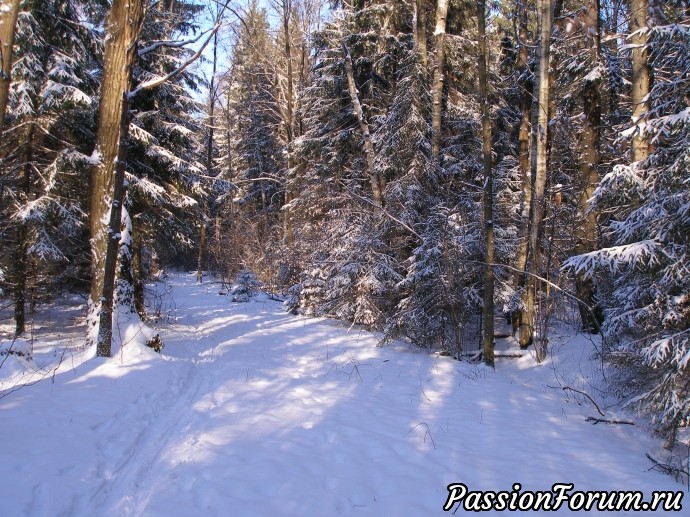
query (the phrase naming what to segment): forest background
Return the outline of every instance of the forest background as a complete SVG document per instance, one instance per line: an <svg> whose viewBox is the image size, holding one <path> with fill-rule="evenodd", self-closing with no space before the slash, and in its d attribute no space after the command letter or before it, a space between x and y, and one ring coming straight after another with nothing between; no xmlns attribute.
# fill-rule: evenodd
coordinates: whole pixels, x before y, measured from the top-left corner
<svg viewBox="0 0 690 517"><path fill-rule="evenodd" d="M268 291L284 293L288 310L335 317L382 331L386 340L402 339L462 359L482 341L481 359L493 365L494 317L508 316L522 348L533 347L539 361L548 353L548 328L555 319L574 321L583 332L602 334L601 355L611 390L644 414L672 442L690 418L690 173L690 3L686 0L343 1L279 0L240 2L177 0L1 0L0 9L1 76L0 81L0 285L3 309L13 318L16 337L26 333L31 312L68 290L89 293L87 346L110 356L113 311L147 317L144 282L168 265L195 269L245 283L261 282Z"/></svg>

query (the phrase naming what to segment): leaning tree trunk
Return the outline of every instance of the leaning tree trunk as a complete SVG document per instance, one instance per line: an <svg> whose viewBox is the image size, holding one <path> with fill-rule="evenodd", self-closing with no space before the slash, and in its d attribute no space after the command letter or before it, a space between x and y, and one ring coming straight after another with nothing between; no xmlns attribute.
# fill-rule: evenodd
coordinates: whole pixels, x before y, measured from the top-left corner
<svg viewBox="0 0 690 517"><path fill-rule="evenodd" d="M0 131L2 131L5 113L7 108L11 78L13 47L20 0L0 0Z"/></svg>
<svg viewBox="0 0 690 517"><path fill-rule="evenodd" d="M90 223L91 233L91 268L92 276L90 298L90 313L89 324L98 328L88 330L89 340L96 342L98 356L111 356L113 302L122 209L127 139L129 130L128 109L128 98L137 45L143 22L144 8L142 0L114 0L108 17L102 88L99 106L99 121L94 158L95 164L92 170Z"/></svg>
<svg viewBox="0 0 690 517"><path fill-rule="evenodd" d="M367 169L372 190L373 201L376 206L383 207L383 191L385 186L382 176L376 172L374 164L375 157L373 144L369 127L363 112L354 78L352 59L350 54L344 42L342 46L345 57L345 65L349 92L352 102L355 114L360 126L364 141L364 148L367 164Z"/></svg>
<svg viewBox="0 0 690 517"><path fill-rule="evenodd" d="M488 101L487 54L486 35L486 9L485 0L477 0L479 53L478 61L479 71L479 90L482 124L483 157L484 173L483 202L483 215L485 254L484 263L483 330L484 328L483 340L484 362L490 366L494 367L494 272L493 268L494 258L493 200L493 184L491 139L492 141Z"/></svg>
<svg viewBox="0 0 690 517"><path fill-rule="evenodd" d="M645 46L648 38L646 33L648 13L648 0L632 0L630 27L631 33L630 39L632 44L632 89L631 93L632 107L632 120L635 125L649 109L649 103L647 99L650 89L650 72L648 60L648 51ZM649 156L649 145L645 136L636 131L633 138L632 146L633 162L641 162Z"/></svg>
<svg viewBox="0 0 690 517"><path fill-rule="evenodd" d="M590 73L585 80L583 88L583 127L580 139L580 158L579 162L581 188L578 204L579 210L583 217L583 222L577 227L575 254L582 254L594 251L597 246L597 213L589 208L588 201L592 196L599 180L598 176L601 116L601 99L599 91L601 83L597 73ZM594 283L589 275L576 274L576 295L580 301L578 305L581 318L581 331L589 333L598 333L600 322L597 317ZM585 18L586 24L584 28L587 47L590 53L591 69L600 67L599 7L599 0L587 0Z"/></svg>
<svg viewBox="0 0 690 517"><path fill-rule="evenodd" d="M444 83L445 45L446 23L449 0L438 0L436 14L436 27L435 31L436 43L436 60L434 74L432 96L432 140L431 144L433 159L438 160L440 152L440 147L442 123L442 106Z"/></svg>
<svg viewBox="0 0 690 517"><path fill-rule="evenodd" d="M535 298L540 270L541 256L541 249L540 236L542 232L545 209L545 193L547 177L549 128L549 75L550 43L553 9L551 0L540 0L540 27L539 66L537 108L536 147L535 160L534 187L530 212L531 216L529 239L530 258L528 272L527 286L524 299L525 311L522 316L520 335L520 347L525 347L532 343L534 330L535 312ZM538 362L545 358L545 350L540 345L536 353Z"/></svg>

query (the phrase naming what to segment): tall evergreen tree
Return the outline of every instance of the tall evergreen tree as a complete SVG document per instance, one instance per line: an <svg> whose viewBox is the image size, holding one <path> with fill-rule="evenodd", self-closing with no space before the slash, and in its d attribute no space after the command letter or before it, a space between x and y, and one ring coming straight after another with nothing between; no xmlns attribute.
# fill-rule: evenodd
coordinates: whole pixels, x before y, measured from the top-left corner
<svg viewBox="0 0 690 517"><path fill-rule="evenodd" d="M690 222L690 192L687 173L690 160L690 110L687 106L687 92L690 85L690 30L682 11L669 8L669 21L654 27L648 32L649 42L644 50L656 79L648 99L650 109L634 119L634 125L622 134L626 139L654 143L650 154L640 162L640 155L633 149L632 164L616 166L605 176L594 193L594 205L601 210L614 212L608 226L612 243L608 247L572 258L566 264L567 268L597 279L601 285L610 285L610 295L603 301L608 308L603 326L606 344L603 355L613 369L613 388L628 399L629 404L647 413L673 442L678 426L687 425L690 414L690 389L688 365L690 361L690 286L688 273Z"/></svg>
<svg viewBox="0 0 690 517"><path fill-rule="evenodd" d="M94 97L98 83L96 75L90 72L98 66L99 37L88 25L82 23L82 2L72 1L34 1L27 4L18 21L9 110L0 150L2 173L0 179L3 202L2 217L10 223L0 237L4 245L1 260L9 273L8 278L14 298L16 333L21 334L25 330L27 287L31 282L34 297L40 295L35 291L59 283L68 272L77 278L84 259L82 226L87 204L81 187L86 172L89 148L93 141ZM53 267L60 262L63 274ZM70 256L70 268L64 268Z"/></svg>

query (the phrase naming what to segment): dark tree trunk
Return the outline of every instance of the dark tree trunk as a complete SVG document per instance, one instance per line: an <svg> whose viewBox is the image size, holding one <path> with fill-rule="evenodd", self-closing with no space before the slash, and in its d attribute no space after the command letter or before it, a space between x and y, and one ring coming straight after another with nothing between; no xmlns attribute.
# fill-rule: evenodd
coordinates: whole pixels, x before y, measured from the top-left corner
<svg viewBox="0 0 690 517"><path fill-rule="evenodd" d="M293 168L295 168L293 143L294 137L294 96L292 52L290 22L292 11L292 0L282 0L282 19L284 42L284 50L287 67L286 74L287 89L285 97L286 106L284 123L286 134L287 166L288 170L286 178L285 201L287 206L284 215L285 239L286 245L291 246L294 242L293 214L289 205L295 197Z"/></svg>
<svg viewBox="0 0 690 517"><path fill-rule="evenodd" d="M490 116L488 102L487 52L486 37L486 9L485 0L477 0L477 7L479 51L478 61L479 71L479 90L482 121L483 161L484 171L483 210L484 239L485 251L484 263L483 330L483 340L484 362L490 366L494 367L494 272L493 268L494 258L493 200L493 192L492 153L491 146L492 142Z"/></svg>
<svg viewBox="0 0 690 517"><path fill-rule="evenodd" d="M200 238L197 259L197 282L201 284L203 280L204 260L206 255L207 241L207 229L208 209L207 204L205 201L203 205L200 233Z"/></svg>
<svg viewBox="0 0 690 517"><path fill-rule="evenodd" d="M593 251L597 246L597 215L593 210L589 210L588 201L592 196L598 182L601 114L600 81L594 74L592 79L585 80L583 90L583 113L584 117L580 149L580 179L581 187L578 207L583 219L576 232L577 239L575 253L581 254ZM581 330L588 333L598 333L600 324L595 310L596 302L594 285L590 276L578 274L576 281L576 295L583 303L578 303L582 323ZM587 0L586 7L585 44L590 53L591 65L592 69L600 65L599 8L599 0Z"/></svg>
<svg viewBox="0 0 690 517"><path fill-rule="evenodd" d="M426 72L428 67L427 30L427 21L426 2L423 0L414 0L415 17L414 24L414 33L415 45L418 50L424 71Z"/></svg>
<svg viewBox="0 0 690 517"><path fill-rule="evenodd" d="M15 334L19 336L25 332L26 316L26 298L28 267L28 247L29 231L25 224L20 223L17 233L17 243L14 256L13 273L13 285L15 308L14 312L15 322ZM21 194L24 202L29 202L31 195L33 156L35 129L35 124L32 119L28 124L26 140L22 158L22 171L20 181Z"/></svg>
<svg viewBox="0 0 690 517"><path fill-rule="evenodd" d="M133 228L132 232L133 236L132 252L133 272L133 284L134 304L136 311L142 319L146 319L146 313L144 287L144 279L145 273L143 259L143 245L141 236L135 225L136 218L133 215L132 220Z"/></svg>
<svg viewBox="0 0 690 517"><path fill-rule="evenodd" d="M520 96L520 109L521 117L518 136L518 152L519 168L522 191L520 225L518 231L518 242L515 261L515 270L521 272L514 275L513 286L517 291L525 286L525 277L522 273L525 269L527 261L530 217L530 209L532 194L532 179L530 163L530 144L532 97L532 86L529 80L527 37L528 39L527 14L526 7L520 4L518 12L520 48L517 61L517 69L519 74ZM522 310L515 310L511 316L514 335L518 331L522 314Z"/></svg>

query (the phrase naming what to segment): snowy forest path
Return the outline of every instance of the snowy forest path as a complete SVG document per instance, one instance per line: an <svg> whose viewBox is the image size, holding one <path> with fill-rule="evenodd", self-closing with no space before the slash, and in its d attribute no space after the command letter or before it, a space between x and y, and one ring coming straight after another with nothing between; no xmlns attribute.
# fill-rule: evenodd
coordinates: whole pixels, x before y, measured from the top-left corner
<svg viewBox="0 0 690 517"><path fill-rule="evenodd" d="M99 430L103 436L99 440L98 448L102 455L95 474L102 482L91 498L89 507L102 509L102 515L112 515L111 510L116 505L119 514L139 514L136 498L139 483L150 475L153 467L186 414L185 410L200 391L203 379L191 363L186 376L164 396L155 396L145 393L138 397L135 403L113 417L106 428ZM122 494L127 494L123 499Z"/></svg>
<svg viewBox="0 0 690 517"><path fill-rule="evenodd" d="M214 391L214 379L205 368L215 361L212 357L217 319L208 319L208 307L186 304L190 297L184 296L179 304L175 304L175 321L164 330L164 342L180 343L169 357L178 364L179 371L168 380L168 386L164 391L156 393L143 392L134 402L112 418L98 432L102 435L98 448L102 455L95 475L102 481L89 502L89 507L99 509L96 515L140 515L144 513L148 497L147 492L141 490L142 486L155 484L161 472L155 467L161 463L161 457L173 439L193 427L193 415L189 410L198 400ZM169 344L167 352L175 345Z"/></svg>
<svg viewBox="0 0 690 517"><path fill-rule="evenodd" d="M574 483L577 490L677 490L672 478L652 472L644 455L656 442L635 426L591 426L584 418L596 413L586 400L576 399L574 393L547 388L560 382L584 390L596 379L597 364L589 360L593 344L581 336L563 335L548 365L537 365L531 357L499 359L496 370L439 356L401 342L379 347L379 336L342 322L287 314L279 303L259 294L248 303L233 303L211 283L195 284L193 275L173 275L168 281L172 308L159 330L166 346L159 355L139 343L126 344L122 358L90 359L48 380L0 400L0 477L0 515L93 517L98 516L325 516L366 514L404 516L441 515L449 483L464 482L473 490L509 490L517 481L530 490L548 490L557 482Z"/></svg>

